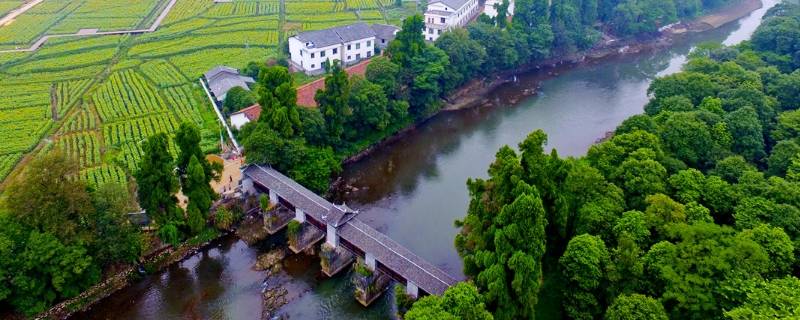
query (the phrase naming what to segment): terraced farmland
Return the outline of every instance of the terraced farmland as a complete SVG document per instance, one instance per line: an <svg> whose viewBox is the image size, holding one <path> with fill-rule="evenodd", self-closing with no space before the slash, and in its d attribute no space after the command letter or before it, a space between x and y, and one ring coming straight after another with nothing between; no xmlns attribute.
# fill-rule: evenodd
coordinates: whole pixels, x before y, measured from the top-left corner
<svg viewBox="0 0 800 320"><path fill-rule="evenodd" d="M352 23L360 20L372 23L386 23L393 0L344 0L340 1L298 0L242 0L229 3L214 3L210 0L178 0L156 31L139 35L95 36L51 39L35 52L15 53L0 53L0 76L4 89L0 93L0 134L7 143L0 144L0 180L4 179L25 156L60 148L79 162L82 167L82 177L93 184L129 179L141 156L140 143L154 132L172 133L184 121L194 122L202 128L204 150L211 151L218 149L220 128L212 109L197 80L205 71L220 64L242 69L249 61L263 61L281 56L280 49L287 37L299 32ZM88 28L104 30L132 29L150 25L166 5L167 0L146 0L127 2L100 0L45 0L6 26L0 27L0 49L27 46L44 34L69 33ZM0 0L0 13L13 5L22 2ZM404 8L397 8L390 19L394 20L404 13Z"/></svg>

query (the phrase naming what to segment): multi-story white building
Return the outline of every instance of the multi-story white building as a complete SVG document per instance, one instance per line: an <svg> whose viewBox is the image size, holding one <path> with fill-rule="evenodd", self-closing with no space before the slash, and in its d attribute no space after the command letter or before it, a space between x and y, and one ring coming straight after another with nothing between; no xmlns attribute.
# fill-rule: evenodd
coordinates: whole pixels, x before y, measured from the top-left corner
<svg viewBox="0 0 800 320"><path fill-rule="evenodd" d="M450 29L464 26L476 16L480 12L478 4L478 0L432 0L428 5L427 9L424 15L425 19L425 28L422 30L426 40L431 41L435 41L444 32Z"/></svg>
<svg viewBox="0 0 800 320"><path fill-rule="evenodd" d="M311 75L324 73L324 62L339 61L345 65L349 65L371 57L376 53L375 48L379 41L387 42L392 40L394 33L387 33L385 26L370 26L365 23L357 23L355 24L314 31L303 32L289 38L290 60L293 66ZM392 39L385 39L391 35Z"/></svg>

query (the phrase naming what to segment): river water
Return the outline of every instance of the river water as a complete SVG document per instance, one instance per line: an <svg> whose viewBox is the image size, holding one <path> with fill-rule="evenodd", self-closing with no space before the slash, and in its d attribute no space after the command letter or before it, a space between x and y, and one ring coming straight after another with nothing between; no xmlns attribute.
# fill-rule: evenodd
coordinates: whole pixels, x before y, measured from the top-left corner
<svg viewBox="0 0 800 320"><path fill-rule="evenodd" d="M515 145L534 129L543 129L549 136L548 146L557 149L561 156L581 156L594 143L628 117L642 112L647 99L646 90L653 78L679 71L690 49L698 43L709 41L735 44L749 38L759 24L764 13L777 0L764 0L764 7L736 23L679 40L670 49L625 56L572 68L561 68L520 77L518 82L501 87L489 96L490 103L478 108L440 114L422 125L407 137L346 168L343 176L349 191L336 196L359 210L361 219L455 276L462 277L461 263L452 243L457 231L453 222L465 215L468 201L465 181L471 177L484 177L496 151L503 145ZM253 247L233 239L224 239L214 246L159 274L150 276L101 302L87 313L76 315L75 319L259 319L262 311L261 296L265 274L251 269L258 255L279 244L273 238ZM391 319L395 313L392 294L386 294L366 309L354 301L348 273L327 280L321 277L317 258L290 257L285 263L291 277L290 290L301 295L279 310L291 319ZM522 97L520 93L536 89L536 96Z"/></svg>

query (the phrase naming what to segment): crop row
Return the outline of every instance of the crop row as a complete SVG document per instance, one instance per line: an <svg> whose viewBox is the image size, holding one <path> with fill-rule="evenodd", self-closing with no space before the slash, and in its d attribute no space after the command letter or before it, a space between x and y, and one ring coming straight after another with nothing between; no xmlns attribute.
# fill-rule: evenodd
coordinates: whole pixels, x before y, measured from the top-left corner
<svg viewBox="0 0 800 320"><path fill-rule="evenodd" d="M116 47L106 47L106 48L84 51L79 51L67 54L38 59L35 57L26 63L19 65L14 68L14 73L32 73L40 71L59 70L69 70L76 67L101 64L104 64L110 60L118 50Z"/></svg>
<svg viewBox="0 0 800 320"><path fill-rule="evenodd" d="M82 4L77 1L72 2L64 1L45 1L30 10L24 14L16 18L14 22L3 27L3 32L0 32L0 44L4 44L18 46L23 46L28 45L45 32L53 25L62 19L74 8Z"/></svg>
<svg viewBox="0 0 800 320"><path fill-rule="evenodd" d="M84 107L84 108L70 116L66 121L62 127L60 133L74 132L92 130L97 128L97 122L96 118L93 113L92 113Z"/></svg>
<svg viewBox="0 0 800 320"><path fill-rule="evenodd" d="M132 69L114 73L97 91L93 96L93 100L102 121L109 121L163 111L164 105L161 99L157 94L153 87L146 82L144 78L136 73Z"/></svg>
<svg viewBox="0 0 800 320"><path fill-rule="evenodd" d="M350 9L376 9L380 7L376 0L346 0L347 8Z"/></svg>
<svg viewBox="0 0 800 320"><path fill-rule="evenodd" d="M210 7L214 5L212 1L178 1L167 16L163 22L165 24L169 24L189 18L194 17L200 13L204 12Z"/></svg>
<svg viewBox="0 0 800 320"><path fill-rule="evenodd" d="M0 90L0 110L11 109L23 107L42 105L50 102L49 94L50 95L49 83L14 84L12 84L5 82L3 86L3 90Z"/></svg>
<svg viewBox="0 0 800 320"><path fill-rule="evenodd" d="M274 57L277 53L275 48L249 47L251 48L239 48L205 49L178 55L169 58L184 74L193 79L197 78L210 69L218 65L224 65L236 68L243 68L249 61L265 61L270 57Z"/></svg>
<svg viewBox="0 0 800 320"><path fill-rule="evenodd" d="M49 106L42 105L42 106L27 107L14 109L15 110L0 113L0 123L9 122L32 121L39 121L47 119L51 115L49 111L50 110Z"/></svg>
<svg viewBox="0 0 800 320"><path fill-rule="evenodd" d="M289 15L304 14L325 13L334 12L340 12L344 10L344 5L334 3L330 2L288 2L285 4L286 8L286 12L287 16Z"/></svg>
<svg viewBox="0 0 800 320"><path fill-rule="evenodd" d="M38 142L49 127L50 120L31 120L27 121L5 122L0 122L0 135L3 139L3 143L0 144L0 154L4 154L24 152L31 150Z"/></svg>
<svg viewBox="0 0 800 320"><path fill-rule="evenodd" d="M124 165L129 171L134 172L137 170L143 153L141 146L141 142L134 141L123 144L119 147L120 152L116 159L117 163ZM177 153L175 145L172 140L174 138L170 135L169 144L169 149L170 153L174 158Z"/></svg>
<svg viewBox="0 0 800 320"><path fill-rule="evenodd" d="M134 141L141 141L155 133L172 132L178 128L178 123L173 119L175 118L166 113L156 115L117 122L103 125L103 132L104 140L107 145L118 145L125 142Z"/></svg>
<svg viewBox="0 0 800 320"><path fill-rule="evenodd" d="M213 17L230 16L243 16L260 15L273 14L279 12L278 1L270 1L268 2L247 2L225 3L220 3L216 4L206 12L205 16Z"/></svg>
<svg viewBox="0 0 800 320"><path fill-rule="evenodd" d="M56 84L54 90L58 115L60 117L64 116L68 109L78 101L91 84L93 80L87 79L79 80L60 82Z"/></svg>
<svg viewBox="0 0 800 320"><path fill-rule="evenodd" d="M11 171L22 156L21 152L12 154L0 155L0 181L2 181Z"/></svg>
<svg viewBox="0 0 800 320"><path fill-rule="evenodd" d="M160 87L167 87L186 83L188 81L174 66L163 60L154 60L141 65L141 70L144 74L146 76L153 81Z"/></svg>
<svg viewBox="0 0 800 320"><path fill-rule="evenodd" d="M56 145L56 146L60 148L70 157L78 161L81 168L90 167L100 163L101 161L100 145L95 133L78 133L60 137Z"/></svg>
<svg viewBox="0 0 800 320"><path fill-rule="evenodd" d="M360 17L361 20L371 20L369 21L383 20L383 16L381 12L377 10L359 10L355 13Z"/></svg>
<svg viewBox="0 0 800 320"><path fill-rule="evenodd" d="M164 95L166 98L167 106L173 111L179 122L189 121L199 125L203 121L198 110L197 106L201 105L193 96L191 85L184 85L184 86L169 88L164 91Z"/></svg>
<svg viewBox="0 0 800 320"><path fill-rule="evenodd" d="M101 186L106 183L126 183L126 174L120 167L113 165L103 165L97 167L89 168L81 171L81 178L85 180L89 185L94 187Z"/></svg>

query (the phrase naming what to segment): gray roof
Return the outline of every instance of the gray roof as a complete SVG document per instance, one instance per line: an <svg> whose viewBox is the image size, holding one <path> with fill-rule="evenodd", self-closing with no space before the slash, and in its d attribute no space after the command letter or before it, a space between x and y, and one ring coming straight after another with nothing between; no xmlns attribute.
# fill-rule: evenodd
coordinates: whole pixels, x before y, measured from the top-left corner
<svg viewBox="0 0 800 320"><path fill-rule="evenodd" d="M454 285L458 281L435 266L421 258L387 236L354 217L358 213L344 205L334 205L272 168L258 165L249 165L243 169L243 175L252 178L254 182L276 192L280 197L319 221L333 224L341 238L360 249L375 255L376 260L386 267L415 284L421 289L430 294L442 294L450 286Z"/></svg>
<svg viewBox="0 0 800 320"><path fill-rule="evenodd" d="M372 24L371 27L375 33L377 38L384 39L394 39L395 33L401 29L395 26L382 24Z"/></svg>
<svg viewBox="0 0 800 320"><path fill-rule="evenodd" d="M313 47L321 48L333 45L367 38L376 36L375 31L365 23L361 22L354 24L319 30L303 32L296 35L297 39L305 43L311 43Z"/></svg>
<svg viewBox="0 0 800 320"><path fill-rule="evenodd" d="M457 10L467 3L470 0L433 0L428 4L438 3L440 2L456 10Z"/></svg>
<svg viewBox="0 0 800 320"><path fill-rule="evenodd" d="M254 83L255 81L250 77L240 75L237 69L223 66L218 66L205 73L204 75L208 84L210 89L218 101L223 101L228 91L236 86L249 90L247 83Z"/></svg>
<svg viewBox="0 0 800 320"><path fill-rule="evenodd" d="M338 231L341 238L366 252L374 254L377 261L388 268L396 272L408 281L412 282L427 293L441 295L448 287L455 285L458 281L432 264L421 258L387 236L364 223L358 219L351 219Z"/></svg>

